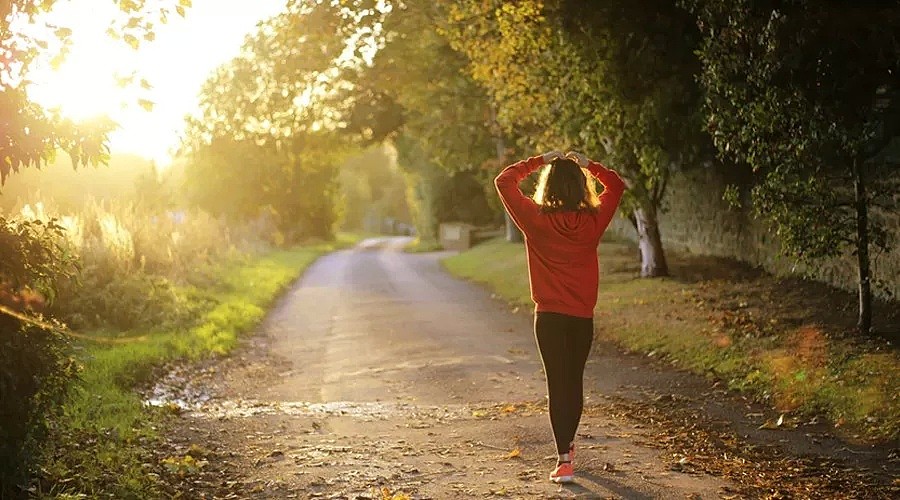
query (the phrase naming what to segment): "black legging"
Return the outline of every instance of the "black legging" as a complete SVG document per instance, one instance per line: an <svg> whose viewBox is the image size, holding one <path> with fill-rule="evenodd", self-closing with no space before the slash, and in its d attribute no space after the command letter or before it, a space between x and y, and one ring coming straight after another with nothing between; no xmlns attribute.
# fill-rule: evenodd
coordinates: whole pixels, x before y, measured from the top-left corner
<svg viewBox="0 0 900 500"><path fill-rule="evenodd" d="M549 413L554 436L559 454L567 453L572 442L579 424L583 408L583 375L585 364L589 354L593 337L593 319L576 317L558 313L546 312L538 312L535 316L535 335L546 375L549 400Z"/></svg>

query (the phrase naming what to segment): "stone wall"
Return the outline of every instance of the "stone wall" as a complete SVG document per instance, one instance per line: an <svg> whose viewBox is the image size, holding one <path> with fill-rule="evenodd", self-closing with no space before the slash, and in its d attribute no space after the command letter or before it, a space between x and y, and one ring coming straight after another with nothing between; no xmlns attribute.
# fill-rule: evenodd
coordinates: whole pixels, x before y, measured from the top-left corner
<svg viewBox="0 0 900 500"><path fill-rule="evenodd" d="M721 197L726 185L741 180L737 178L728 179L709 168L687 174L679 173L671 181L664 206L665 210L660 219L660 228L666 248L690 253L733 258L761 267L776 275L804 275L849 290L855 290L857 285L855 257L849 256L824 262L816 269L805 269L789 258L781 256L776 236L750 213L749 200L745 200L744 209L732 209ZM875 255L873 259L874 278L883 282L883 287L874 289L880 297L889 291L897 299L900 295L900 214L889 214L887 218L894 245L891 251ZM630 223L622 217L617 217L609 229L617 234L635 241L636 234Z"/></svg>

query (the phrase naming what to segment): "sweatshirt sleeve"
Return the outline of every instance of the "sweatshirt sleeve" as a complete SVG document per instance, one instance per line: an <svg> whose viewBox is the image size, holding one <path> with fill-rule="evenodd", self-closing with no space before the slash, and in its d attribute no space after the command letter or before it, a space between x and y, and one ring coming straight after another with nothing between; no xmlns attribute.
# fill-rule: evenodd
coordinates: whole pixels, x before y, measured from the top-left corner
<svg viewBox="0 0 900 500"><path fill-rule="evenodd" d="M505 168L495 179L495 185L503 204L516 226L527 234L526 227L531 227L533 221L539 216L539 208L533 200L525 196L519 188L520 182L537 169L544 165L543 157L535 156L515 163Z"/></svg>
<svg viewBox="0 0 900 500"><path fill-rule="evenodd" d="M605 231L612 219L623 195L626 186L624 182L616 172L605 167L600 163L591 161L587 166L587 170L603 185L604 189L599 198L600 204L596 212L597 224L598 229L601 235Z"/></svg>

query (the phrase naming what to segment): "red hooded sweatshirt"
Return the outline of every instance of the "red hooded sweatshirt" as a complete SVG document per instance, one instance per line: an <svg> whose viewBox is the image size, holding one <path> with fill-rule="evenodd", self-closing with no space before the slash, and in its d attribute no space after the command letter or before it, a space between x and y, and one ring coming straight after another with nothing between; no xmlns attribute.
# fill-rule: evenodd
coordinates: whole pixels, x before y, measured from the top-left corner
<svg viewBox="0 0 900 500"><path fill-rule="evenodd" d="M600 238L608 226L621 199L625 186L618 174L596 162L590 162L587 169L604 187L597 210L541 212L538 204L521 192L519 185L521 181L544 164L543 158L539 156L529 158L506 167L495 180L497 190L510 216L525 236L531 293L537 312L553 312L591 319L597 301L599 274L597 250Z"/></svg>

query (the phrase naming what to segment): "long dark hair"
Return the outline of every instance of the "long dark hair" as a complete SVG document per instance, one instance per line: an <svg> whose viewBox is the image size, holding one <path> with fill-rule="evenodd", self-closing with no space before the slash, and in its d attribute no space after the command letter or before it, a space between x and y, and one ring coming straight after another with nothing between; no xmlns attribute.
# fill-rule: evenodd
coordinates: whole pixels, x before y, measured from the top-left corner
<svg viewBox="0 0 900 500"><path fill-rule="evenodd" d="M533 199L541 208L542 212L591 210L595 209L599 202L594 184L588 178L580 167L573 160L566 158L559 158L552 161L541 174Z"/></svg>

